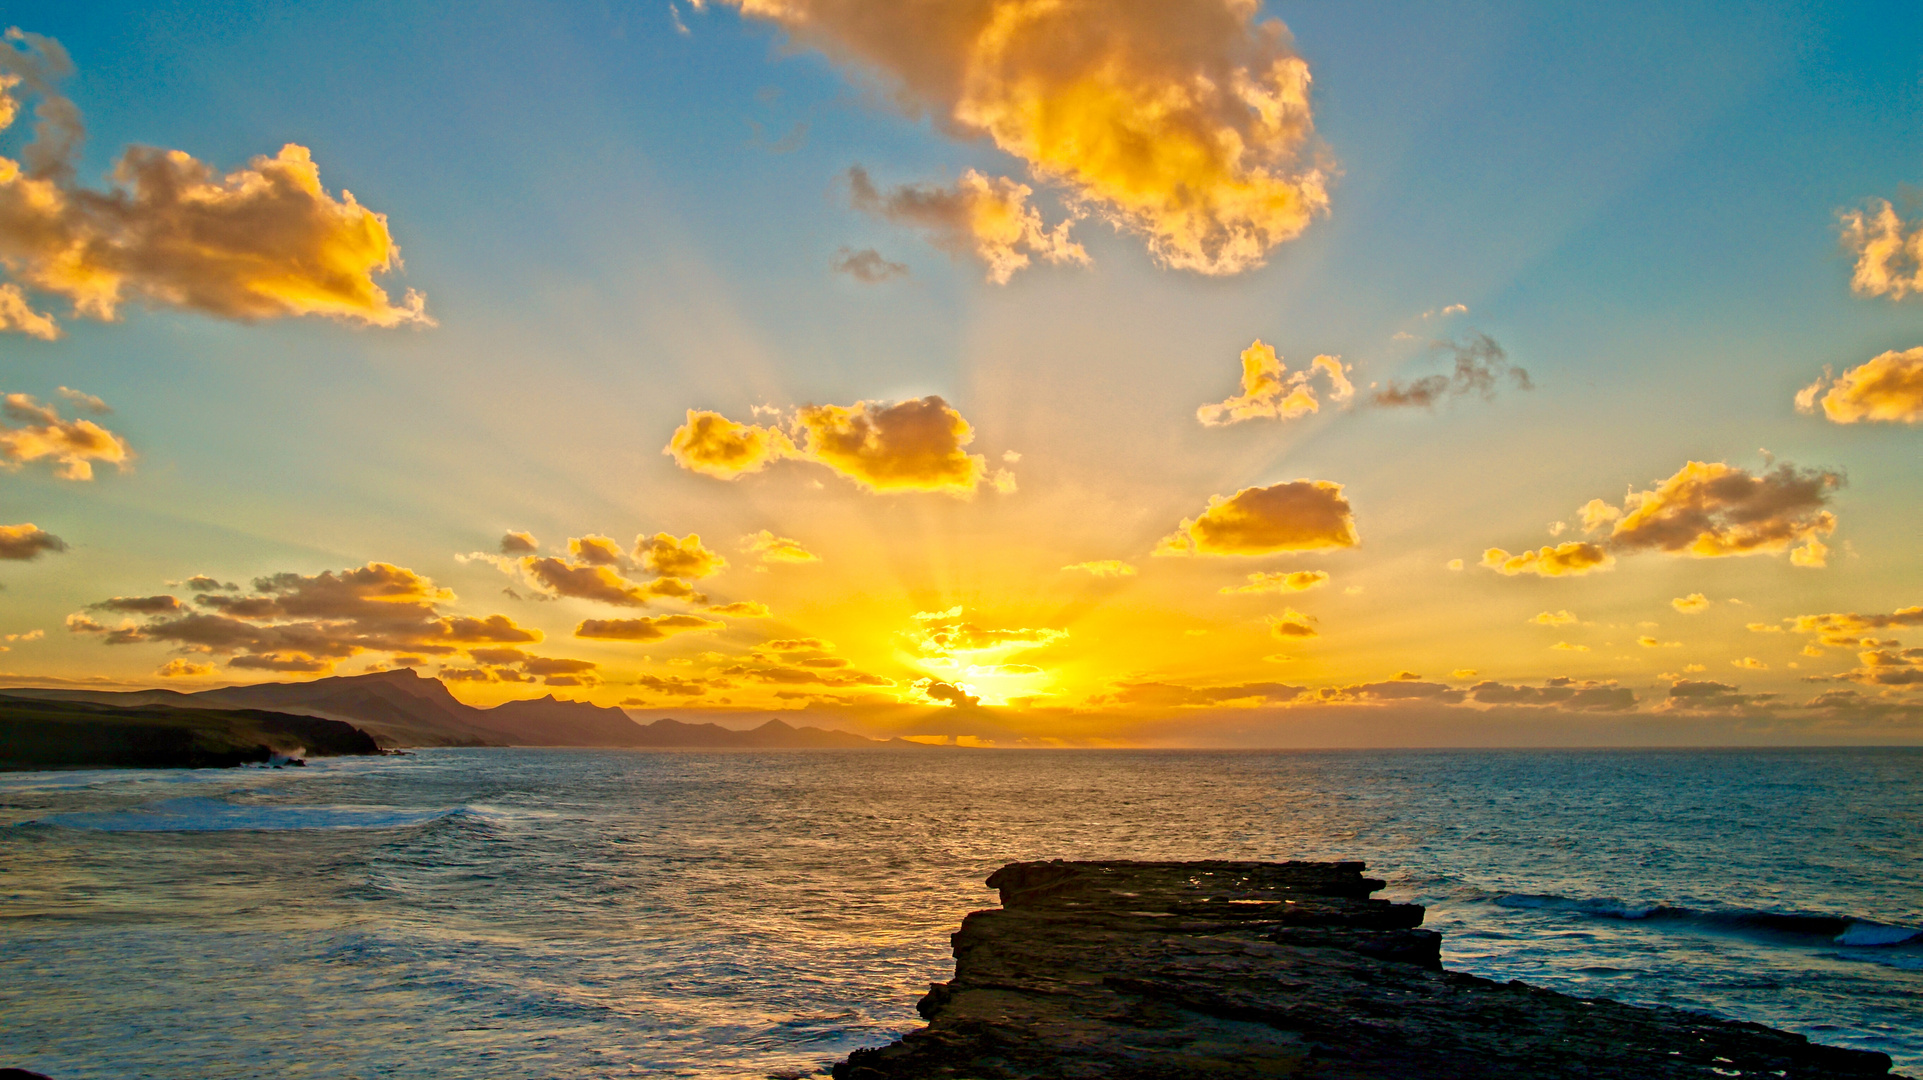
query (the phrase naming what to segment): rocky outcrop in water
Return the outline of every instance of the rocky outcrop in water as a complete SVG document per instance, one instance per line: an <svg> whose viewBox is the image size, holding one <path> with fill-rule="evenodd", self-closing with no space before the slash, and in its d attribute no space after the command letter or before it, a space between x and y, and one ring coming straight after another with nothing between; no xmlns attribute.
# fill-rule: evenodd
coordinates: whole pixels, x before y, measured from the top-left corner
<svg viewBox="0 0 1923 1080"><path fill-rule="evenodd" d="M1505 984L1441 969L1439 933L1419 929L1424 908L1370 898L1384 883L1364 876L1362 863L1055 862L1010 863L987 880L1001 892L1002 909L972 913L953 936L956 977L934 986L918 1007L929 1025L887 1047L859 1051L833 1069L837 1080L1080 1078L1115 1080L1286 1077L1321 1080L1395 1080L1541 1078L1849 1078L1888 1075L1891 1060L1882 1054L1812 1044L1801 1035L1676 1010L1579 999L1515 982Z"/></svg>

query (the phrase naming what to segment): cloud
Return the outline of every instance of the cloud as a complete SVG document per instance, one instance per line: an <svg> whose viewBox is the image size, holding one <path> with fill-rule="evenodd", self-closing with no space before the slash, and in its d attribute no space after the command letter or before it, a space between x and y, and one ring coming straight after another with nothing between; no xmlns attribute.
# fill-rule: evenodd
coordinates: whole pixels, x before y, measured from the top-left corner
<svg viewBox="0 0 1923 1080"><path fill-rule="evenodd" d="M518 567L531 584L552 596L581 599L625 607L643 607L658 598L705 600L678 579L665 578L645 583L632 582L610 567L585 563L573 563L554 557L527 556L509 565Z"/></svg>
<svg viewBox="0 0 1923 1080"><path fill-rule="evenodd" d="M123 438L87 419L63 420L55 406L41 403L26 394L12 393L0 398L0 413L21 426L0 426L0 469L17 470L26 463L46 458L56 464L55 475L63 479L85 481L93 479L92 461L112 463L124 471L135 457Z"/></svg>
<svg viewBox="0 0 1923 1080"><path fill-rule="evenodd" d="M1507 685L1493 681L1482 681L1469 689L1469 695L1476 702L1489 705L1550 707L1606 711L1622 711L1634 708L1638 700L1632 691L1607 682L1577 681L1566 677L1552 678L1541 686Z"/></svg>
<svg viewBox="0 0 1923 1080"><path fill-rule="evenodd" d="M726 568L728 560L703 545L698 534L692 533L683 538L677 538L668 533L660 532L651 537L637 536L634 554L646 568L661 576L698 579L711 576Z"/></svg>
<svg viewBox="0 0 1923 1080"><path fill-rule="evenodd" d="M59 537L29 522L15 525L0 525L0 560L19 561L32 560L47 552L59 553L68 550L68 545Z"/></svg>
<svg viewBox="0 0 1923 1080"><path fill-rule="evenodd" d="M1533 383L1525 370L1510 363L1500 345L1486 334L1478 334L1464 342L1432 341L1432 348L1453 353L1453 372L1448 375L1432 375L1404 384L1391 380L1383 388L1372 391L1370 402L1379 407L1432 407L1442 399L1476 392L1486 400L1494 399L1498 380L1505 377L1519 390L1533 389Z"/></svg>
<svg viewBox="0 0 1923 1080"><path fill-rule="evenodd" d="M1565 641L1559 641L1549 648L1560 651L1583 652L1587 652L1591 651L1588 645L1572 644Z"/></svg>
<svg viewBox="0 0 1923 1080"><path fill-rule="evenodd" d="M1797 616L1790 620L1792 633L1816 636L1822 645L1834 647L1853 647L1865 643L1864 634L1869 631L1923 626L1923 604L1900 609L1887 614L1869 614L1837 612ZM1820 651L1811 652L1806 651L1810 655L1821 655Z"/></svg>
<svg viewBox="0 0 1923 1080"><path fill-rule="evenodd" d="M1258 339L1242 353L1241 393L1218 403L1201 406L1197 411L1197 419L1206 426L1222 426L1256 418L1290 419L1319 411L1320 403L1311 382L1320 373L1328 382L1330 399L1341 403L1353 397L1354 388L1339 357L1318 354L1307 368L1290 374L1273 348Z"/></svg>
<svg viewBox="0 0 1923 1080"><path fill-rule="evenodd" d="M952 660L960 657L972 663L981 663L1003 658L1012 653L1045 647L1067 638L1069 631L1056 628L991 628L953 618L942 621L925 621L907 634L924 657Z"/></svg>
<svg viewBox="0 0 1923 1080"><path fill-rule="evenodd" d="M1897 642L1879 643L1880 647L1865 649L1857 654L1862 667L1840 673L1836 678L1872 685L1891 687L1923 687L1923 647L1897 648Z"/></svg>
<svg viewBox="0 0 1923 1080"><path fill-rule="evenodd" d="M802 406L786 427L739 424L715 413L689 411L687 423L676 430L666 450L683 468L731 480L784 458L819 463L869 492L928 491L970 496L989 476L985 456L964 451L975 435L970 424L938 395L893 403L859 401L851 406ZM992 481L997 487L1012 491L1013 479L1002 469Z"/></svg>
<svg viewBox="0 0 1923 1080"><path fill-rule="evenodd" d="M1888 200L1872 199L1864 209L1843 211L1839 214L1843 247L1857 259L1851 283L1853 292L1865 296L1883 296L1895 301L1923 292L1923 222L1905 223Z"/></svg>
<svg viewBox="0 0 1923 1080"><path fill-rule="evenodd" d="M1772 701L1777 694L1742 694L1738 686L1707 680L1675 680L1669 689L1666 697L1656 708L1662 712L1740 712Z"/></svg>
<svg viewBox="0 0 1923 1080"><path fill-rule="evenodd" d="M1826 507L1834 491L1845 483L1842 474L1824 470L1800 470L1786 462L1758 474L1726 464L1691 461L1653 490L1627 493L1619 515L1609 517L1610 506L1597 500L1582 510L1586 529L1592 531L1613 520L1607 543L1618 551L1655 550L1701 558L1780 553L1801 542L1807 554L1797 564L1821 566L1823 549L1817 536L1833 533L1837 520Z"/></svg>
<svg viewBox="0 0 1923 1080"><path fill-rule="evenodd" d="M538 542L532 533L511 531L504 534L499 543L500 553L505 556L512 556L524 554L532 554L538 551Z"/></svg>
<svg viewBox="0 0 1923 1080"><path fill-rule="evenodd" d="M895 685L892 680L864 672L849 670L844 667L835 668L823 667L803 661L794 663L758 661L734 664L719 670L719 674L765 684L790 686L815 685L842 688L866 686L882 687Z"/></svg>
<svg viewBox="0 0 1923 1080"><path fill-rule="evenodd" d="M1060 568L1064 571L1081 571L1099 578L1113 578L1138 575L1138 568L1121 560L1110 559L1090 561L1066 565Z"/></svg>
<svg viewBox="0 0 1923 1080"><path fill-rule="evenodd" d="M79 612L66 620L70 632L100 635L107 646L164 641L190 654L227 656L231 668L307 673L328 671L341 659L368 652L449 655L472 647L539 642L540 631L522 627L503 614L478 617L447 613L441 609L456 599L453 593L406 568L372 561L359 568L315 574L282 573L254 579L250 596L203 591L188 605L171 596L119 597L95 604L92 609L145 617L110 628Z"/></svg>
<svg viewBox="0 0 1923 1080"><path fill-rule="evenodd" d="M1316 638L1320 634L1312 627L1315 619L1291 608L1285 608L1284 613L1278 616L1269 616L1267 620L1271 635L1279 640L1288 641Z"/></svg>
<svg viewBox="0 0 1923 1080"><path fill-rule="evenodd" d="M1272 572L1257 572L1248 574L1246 584L1225 586L1217 591L1224 595L1302 592L1326 584L1330 579L1328 572L1318 571Z"/></svg>
<svg viewBox="0 0 1923 1080"><path fill-rule="evenodd" d="M151 615L173 613L187 609L178 599L169 594L143 597L116 597L90 605L89 609L126 614Z"/></svg>
<svg viewBox="0 0 1923 1080"><path fill-rule="evenodd" d="M772 618L772 611L766 604L756 601L737 601L713 606L704 609L709 613L739 618L764 619Z"/></svg>
<svg viewBox="0 0 1923 1080"><path fill-rule="evenodd" d="M1683 646L1683 642L1663 642L1652 636L1644 635L1637 638L1637 644L1644 648L1679 648Z"/></svg>
<svg viewBox="0 0 1923 1080"><path fill-rule="evenodd" d="M1740 669L1761 671L1769 670L1770 666L1767 662L1751 657L1746 657L1731 661L1731 665Z"/></svg>
<svg viewBox="0 0 1923 1080"><path fill-rule="evenodd" d="M592 686L600 682L596 663L579 659L533 656L518 648L499 647L495 648L475 648L468 650L470 657L479 667L468 669L443 667L440 675L470 681L525 682L540 678L546 685L569 686Z"/></svg>
<svg viewBox="0 0 1923 1080"><path fill-rule="evenodd" d="M1848 424L1866 421L1915 424L1923 422L1923 346L1901 352L1888 351L1857 367L1846 371L1831 386L1829 368L1825 369L1824 376L1798 393L1795 399L1798 410L1805 413L1815 412L1819 400L1823 412L1833 423Z"/></svg>
<svg viewBox="0 0 1923 1080"><path fill-rule="evenodd" d="M1023 160L1034 178L1062 189L1066 201L1142 238L1162 265L1209 274L1234 274L1262 265L1272 247L1295 237L1326 207L1329 172L1314 141L1307 64L1294 54L1287 28L1241 0L1130 0L1101 7L994 0L909 5L893 0L717 0L781 25L798 41L877 78L906 112L932 116L939 128L967 140L985 135L1001 150Z"/></svg>
<svg viewBox="0 0 1923 1080"><path fill-rule="evenodd" d="M686 614L621 619L591 619L582 621L575 630L575 637L593 639L627 641L657 641L677 634L715 631L727 626L723 621Z"/></svg>
<svg viewBox="0 0 1923 1080"><path fill-rule="evenodd" d="M1243 488L1231 496L1212 496L1205 511L1194 519L1183 519L1175 532L1160 541L1152 554L1160 556L1197 554L1246 556L1352 547L1359 543L1353 512L1340 483L1301 479L1262 487Z"/></svg>
<svg viewBox="0 0 1923 1080"><path fill-rule="evenodd" d="M876 284L908 276L910 271L907 265L885 259L879 252L872 248L866 248L856 251L844 246L838 249L830 264L833 271L845 274L865 284Z"/></svg>
<svg viewBox="0 0 1923 1080"><path fill-rule="evenodd" d="M1198 687L1148 680L1123 680L1112 683L1107 691L1090 698L1090 705L1125 706L1160 708L1187 708L1232 705L1255 707L1289 703L1308 691L1304 687L1270 682Z"/></svg>
<svg viewBox="0 0 1923 1080"><path fill-rule="evenodd" d="M965 171L954 186L944 187L924 184L902 185L884 192L876 188L865 170L857 166L847 173L854 208L887 221L920 229L936 247L955 255L975 255L987 265L987 280L1004 285L1016 272L1031 265L1033 255L1054 263L1089 264L1087 252L1067 236L1074 219L1065 220L1050 228L1044 224L1039 210L1028 204L1033 188L1008 178L987 176L972 169Z"/></svg>
<svg viewBox="0 0 1923 1080"><path fill-rule="evenodd" d="M910 688L923 700L951 707L969 707L977 705L980 700L979 695L971 692L973 688L963 684L953 683L929 677L916 680Z"/></svg>
<svg viewBox="0 0 1923 1080"><path fill-rule="evenodd" d="M1553 547L1545 546L1537 550L1526 550L1514 555L1501 548L1489 548L1483 554L1481 565L1506 576L1530 574L1546 577L1579 576L1592 572L1611 568L1615 561L1613 556L1596 545L1582 541L1571 541Z"/></svg>
<svg viewBox="0 0 1923 1080"><path fill-rule="evenodd" d="M1703 593L1693 593L1686 596L1672 599L1670 603L1673 609L1683 614L1698 614L1708 609L1712 603Z"/></svg>
<svg viewBox="0 0 1923 1080"><path fill-rule="evenodd" d="M182 151L136 146L127 149L112 169L112 187L96 192L76 182L83 128L78 108L55 88L74 69L64 49L51 38L9 30L0 53L0 118L11 124L23 93L35 98L36 133L18 161L0 158L0 262L20 285L69 300L76 315L111 321L128 299L242 321L297 315L324 315L374 326L431 325L421 294L409 289L398 305L372 279L401 265L385 216L364 208L345 190L337 200L324 189L308 149L292 143L224 176ZM14 287L0 304L4 325L43 337L52 335Z"/></svg>
<svg viewBox="0 0 1923 1080"><path fill-rule="evenodd" d="M732 421L718 413L689 409L685 424L675 430L665 451L683 468L729 481L745 473L758 472L772 462L795 455L795 448L785 433L775 429Z"/></svg>
<svg viewBox="0 0 1923 1080"><path fill-rule="evenodd" d="M60 328L50 315L34 310L18 285L7 283L0 285L0 332L13 331L46 341L58 340L62 335Z"/></svg>
<svg viewBox="0 0 1923 1080"><path fill-rule="evenodd" d="M170 660L156 670L155 674L163 678L184 678L203 677L211 675L217 670L213 664L192 662L178 657Z"/></svg>
<svg viewBox="0 0 1923 1080"><path fill-rule="evenodd" d="M755 556L761 564L785 563L794 564L818 562L820 557L809 551L797 540L775 535L770 530L765 529L743 537L740 542L741 550Z"/></svg>
<svg viewBox="0 0 1923 1080"><path fill-rule="evenodd" d="M938 396L886 405L875 402L858 402L853 406L805 406L797 411L796 424L806 438L797 440L807 456L869 491L941 491L970 494L985 476L985 458L966 454L962 448L974 439L971 426Z"/></svg>
<svg viewBox="0 0 1923 1080"><path fill-rule="evenodd" d="M1532 617L1529 621L1543 626L1561 626L1573 624L1579 621L1575 614L1566 610L1559 610L1555 612L1543 611Z"/></svg>
<svg viewBox="0 0 1923 1080"><path fill-rule="evenodd" d="M63 398L70 402L76 409L96 415L107 415L113 412L112 408L102 399L97 396L65 386L58 386L57 393Z"/></svg>

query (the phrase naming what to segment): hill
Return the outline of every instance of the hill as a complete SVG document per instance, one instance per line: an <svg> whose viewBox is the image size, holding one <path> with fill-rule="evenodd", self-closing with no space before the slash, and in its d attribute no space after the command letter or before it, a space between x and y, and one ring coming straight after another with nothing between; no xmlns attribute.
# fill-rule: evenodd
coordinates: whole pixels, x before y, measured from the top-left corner
<svg viewBox="0 0 1923 1080"><path fill-rule="evenodd" d="M182 708L169 705L144 704L121 707L82 702L39 700L0 694L0 769L91 767L201 768L267 762L277 757L372 755L381 751L372 737L348 723L336 720L247 709Z"/></svg>
<svg viewBox="0 0 1923 1080"><path fill-rule="evenodd" d="M355 676L339 676L301 682L255 684L187 693L164 689L120 692L58 688L8 688L0 694L23 699L84 703L121 708L164 707L222 710L269 710L344 721L367 732L383 747L436 746L516 746L763 749L908 747L920 745L897 739L884 742L843 731L793 726L775 718L751 730L729 729L713 723L694 724L663 718L643 726L620 709L549 697L508 702L485 710L457 700L440 680L402 669Z"/></svg>

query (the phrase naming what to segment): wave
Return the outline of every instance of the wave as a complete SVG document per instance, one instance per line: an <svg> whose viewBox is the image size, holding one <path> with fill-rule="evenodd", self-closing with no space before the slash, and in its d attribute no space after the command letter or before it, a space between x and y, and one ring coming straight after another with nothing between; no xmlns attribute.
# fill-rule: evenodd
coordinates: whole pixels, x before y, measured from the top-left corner
<svg viewBox="0 0 1923 1080"><path fill-rule="evenodd" d="M417 810L367 806L313 806L234 803L215 798L187 797L161 800L118 811L56 813L18 823L104 832L193 832L376 829L411 827L467 813L463 808Z"/></svg>
<svg viewBox="0 0 1923 1080"><path fill-rule="evenodd" d="M1495 905L1507 908L1550 911L1627 921L1685 924L1697 929L1758 935L1859 948L1878 948L1911 945L1923 946L1923 928L1892 925L1856 917L1809 913L1787 913L1742 909L1719 909L1703 910L1659 904L1639 905L1612 898L1575 899L1549 894L1502 894L1491 898Z"/></svg>

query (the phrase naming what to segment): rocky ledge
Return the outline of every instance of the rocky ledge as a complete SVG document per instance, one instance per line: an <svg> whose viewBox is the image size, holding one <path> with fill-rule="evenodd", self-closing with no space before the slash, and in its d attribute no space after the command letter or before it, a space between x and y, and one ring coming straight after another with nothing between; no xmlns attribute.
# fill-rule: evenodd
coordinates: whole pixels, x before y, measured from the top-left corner
<svg viewBox="0 0 1923 1080"><path fill-rule="evenodd" d="M953 938L957 974L933 986L918 1008L929 1025L886 1047L858 1051L832 1070L837 1080L1061 1078L1124 1080L1265 1077L1389 1080L1444 1078L1827 1078L1887 1076L1892 1062L1883 1054L1811 1044L1804 1036L1682 1011L1574 998L1517 982L1503 983L1441 969L1439 933L1418 929L1425 909L1371 898L1385 883L1363 876L1363 862L1052 862L1010 863L988 879L1004 906L970 914Z"/></svg>

